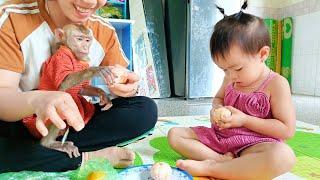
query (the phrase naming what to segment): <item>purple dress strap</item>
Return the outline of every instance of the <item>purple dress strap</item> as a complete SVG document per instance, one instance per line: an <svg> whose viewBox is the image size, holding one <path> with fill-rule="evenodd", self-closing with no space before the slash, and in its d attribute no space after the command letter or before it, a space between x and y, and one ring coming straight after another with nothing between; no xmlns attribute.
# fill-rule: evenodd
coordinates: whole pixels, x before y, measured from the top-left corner
<svg viewBox="0 0 320 180"><path fill-rule="evenodd" d="M276 73L271 70L270 71L270 72L266 79L264 81L256 91L256 92L260 92L264 91L267 86L268 86L270 81L276 76Z"/></svg>

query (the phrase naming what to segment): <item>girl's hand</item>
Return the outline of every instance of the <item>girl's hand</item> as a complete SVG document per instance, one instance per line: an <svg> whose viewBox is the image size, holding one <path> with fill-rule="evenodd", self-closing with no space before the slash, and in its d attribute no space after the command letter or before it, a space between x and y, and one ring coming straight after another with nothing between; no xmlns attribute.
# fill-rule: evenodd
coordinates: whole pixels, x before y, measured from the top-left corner
<svg viewBox="0 0 320 180"><path fill-rule="evenodd" d="M127 77L127 82L124 84L112 83L114 84L108 84L109 90L114 94L121 97L130 97L135 96L138 92L138 86L139 78L137 74L133 72L128 72ZM112 72L113 67L114 68L121 68L125 69L124 67L117 65L110 67Z"/></svg>
<svg viewBox="0 0 320 180"><path fill-rule="evenodd" d="M32 106L37 117L36 120L36 127L42 136L46 136L48 134L48 130L45 124L46 121L49 120L57 127L60 129L64 129L66 126L66 122L70 126L72 126L76 131L80 131L84 126L84 122L81 116L77 106L72 97L68 93L59 91L38 91L39 95L29 101Z"/></svg>
<svg viewBox="0 0 320 180"><path fill-rule="evenodd" d="M212 124L215 124L220 121L220 118L217 118L217 116L215 116L215 110L221 107L224 107L222 106L218 106L216 107L212 107L212 109L210 111L210 120Z"/></svg>
<svg viewBox="0 0 320 180"><path fill-rule="evenodd" d="M241 127L245 125L247 118L248 115L247 115L241 111L231 106L225 106L225 108L229 109L231 112L231 116L227 117L221 117L220 123L218 123L218 127L219 126L221 130L222 129L232 128Z"/></svg>

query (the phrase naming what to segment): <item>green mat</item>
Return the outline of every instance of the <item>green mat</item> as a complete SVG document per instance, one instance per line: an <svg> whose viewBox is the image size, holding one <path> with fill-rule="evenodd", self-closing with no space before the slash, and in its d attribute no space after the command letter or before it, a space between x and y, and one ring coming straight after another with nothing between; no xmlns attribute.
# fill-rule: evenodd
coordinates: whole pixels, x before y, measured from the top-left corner
<svg viewBox="0 0 320 180"><path fill-rule="evenodd" d="M287 142L293 149L295 153L297 158L297 162L296 165L292 171L293 174L309 179L320 179L320 134L309 133L307 132L297 131L295 135L292 139Z"/></svg>
<svg viewBox="0 0 320 180"><path fill-rule="evenodd" d="M169 145L166 137L169 129L173 127L180 126L186 127L198 125L203 125L207 126L211 125L207 116L195 116L197 117L188 116L184 117L180 117L160 118L153 131L148 132L133 140L120 144L121 146L126 145L126 147L135 151L136 157L134 165L151 164L155 162L166 162L172 166L175 166L176 160L184 158L172 150ZM285 178L281 175L279 179L296 179L300 177L303 179L320 179L320 129L307 126L305 127L299 127L294 137L287 142L290 147L292 147L297 157L297 163L290 173L285 174ZM72 179L64 177L74 177L73 174L77 171L70 171L62 173L51 173L31 172L26 172L35 177L41 175L47 179ZM24 171L17 173L10 173L0 174L0 179L8 179L8 177L22 177L20 179L25 179L26 175ZM40 178L31 178L35 180ZM307 125L304 122L303 125ZM116 170L120 171L121 169Z"/></svg>
<svg viewBox="0 0 320 180"><path fill-rule="evenodd" d="M176 166L175 165L176 160L184 158L169 148L168 142L166 136L169 129L176 126L183 126L187 127L201 124L204 125L209 125L209 121L208 118L203 116L204 117L187 117L165 118L158 122L154 132L152 136L148 137L141 142L134 144L127 145L128 147L136 151L143 164L148 164L163 161L168 163L172 166ZM304 122L302 127L297 127L297 131L294 137L287 141L288 145L293 149L297 157L297 162L295 166L291 172L287 173L285 177L280 176L279 180L280 179L296 179L300 177L303 179L320 179L320 134L320 130L318 127L314 128L311 128L308 126L303 127L305 124Z"/></svg>

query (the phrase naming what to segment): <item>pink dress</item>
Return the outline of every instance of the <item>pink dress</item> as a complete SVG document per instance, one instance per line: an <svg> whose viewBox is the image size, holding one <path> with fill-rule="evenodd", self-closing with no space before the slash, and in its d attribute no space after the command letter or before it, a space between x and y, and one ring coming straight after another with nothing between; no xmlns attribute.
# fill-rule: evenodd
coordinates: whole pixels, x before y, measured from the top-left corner
<svg viewBox="0 0 320 180"><path fill-rule="evenodd" d="M232 128L221 130L213 123L211 128L205 127L203 126L191 127L198 137L201 142L210 148L219 153L224 154L231 151L234 155L239 156L242 150L248 147L259 143L266 142L278 142L281 140L264 135L258 133L250 130L244 127L236 128ZM251 93L244 93L234 89L233 84L230 84L226 87L224 99L224 106L232 106L236 108L249 115L265 119L273 118L272 115L269 98L263 91L268 84L272 78L277 75L272 71L266 79L258 89L258 90Z"/></svg>

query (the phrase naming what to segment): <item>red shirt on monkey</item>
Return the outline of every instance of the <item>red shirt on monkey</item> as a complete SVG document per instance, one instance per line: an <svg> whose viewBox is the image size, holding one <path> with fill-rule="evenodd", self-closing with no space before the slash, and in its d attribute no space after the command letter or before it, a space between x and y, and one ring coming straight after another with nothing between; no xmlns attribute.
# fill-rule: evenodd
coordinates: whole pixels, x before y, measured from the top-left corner
<svg viewBox="0 0 320 180"><path fill-rule="evenodd" d="M62 82L70 72L75 72L83 70L88 68L89 64L85 62L77 60L69 47L61 46L52 57L51 57L43 64L38 90L58 90L60 85ZM79 92L83 87L89 85L89 81L85 81L80 84L65 90L72 96L86 125L89 120L90 120L94 113L95 109L94 105L86 100ZM42 136L38 131L35 126L36 116L34 115L23 119L23 123L28 127L30 133L37 138L41 138Z"/></svg>

